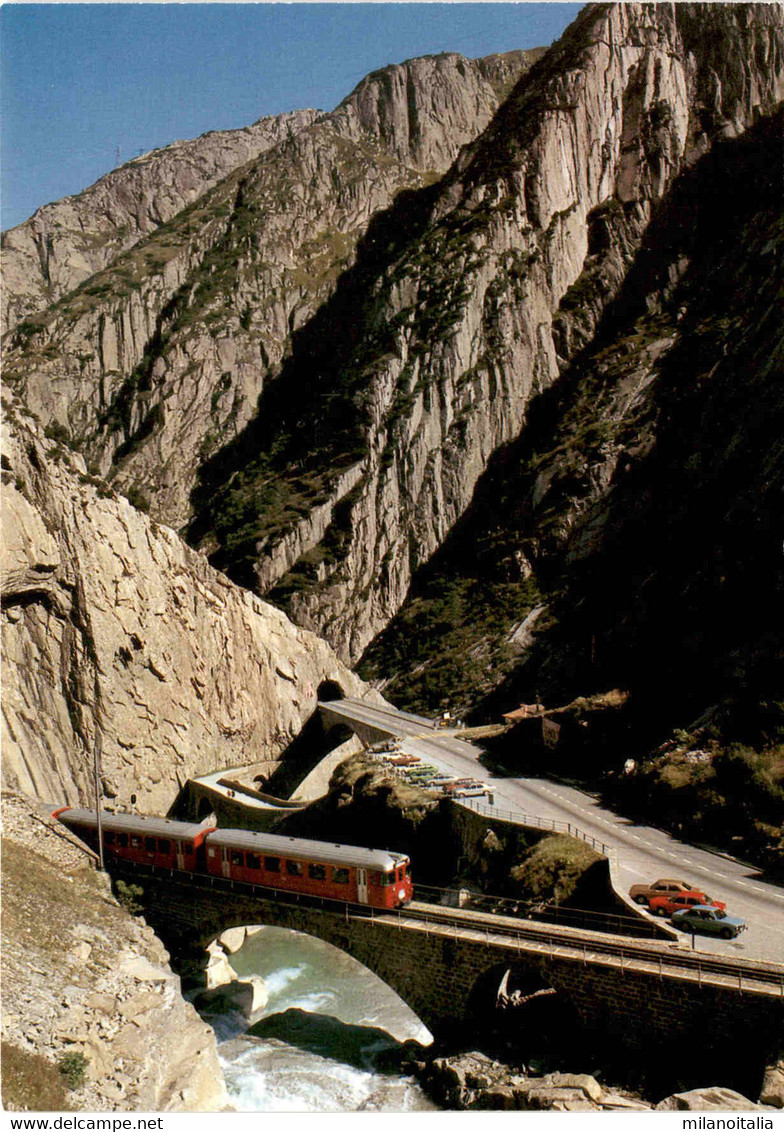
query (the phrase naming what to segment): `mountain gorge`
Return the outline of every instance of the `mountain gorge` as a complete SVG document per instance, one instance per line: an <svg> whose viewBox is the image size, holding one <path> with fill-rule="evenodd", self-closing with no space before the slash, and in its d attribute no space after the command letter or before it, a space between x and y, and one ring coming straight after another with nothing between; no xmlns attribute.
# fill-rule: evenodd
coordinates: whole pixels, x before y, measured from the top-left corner
<svg viewBox="0 0 784 1132"><path fill-rule="evenodd" d="M127 884L116 899L66 827L50 816L55 803L198 820L407 852L415 864L415 900L430 900L425 883L500 896L566 941L570 914L621 932L623 873L675 858L662 830L735 859L715 895L734 901L748 888L763 893L751 912L740 909L754 930L713 956L737 975L738 1018L759 989L745 975L780 959L779 894L770 895L784 868L784 4L595 3L550 47L468 60L452 52L392 64L367 75L334 110L302 109L175 143L125 164L3 235L0 612L2 616L4 1107L50 1109L52 1080L64 1098L63 1061L88 1069L85 1092L59 1101L120 1111L222 1110L244 1051L218 1040L181 995L182 954L166 952ZM374 1036L364 988L341 1022L341 988L286 945L269 981L273 1015L295 1019L290 1033L272 1023L273 1058L248 1069L266 1088L231 1104L291 1110L304 1093L277 1092L276 1075L335 1077L339 1105L376 1111L393 1064L363 1045L355 1067L345 1048L363 1030ZM466 1000L473 1029L485 991L510 1052L524 1029L542 1036L545 1060L579 1044L580 1080L602 1062L603 996L596 996L596 1029L575 1036L538 974L513 991L493 960ZM346 756L379 736L364 703L349 745L341 707L317 703L343 696L474 723L488 780L462 791L455 776L480 772L449 733L408 722L410 749L443 751L449 782L401 751ZM494 1058L468 1052L466 1080L493 1085L487 1107L537 1107L539 1044L497 1091ZM714 1006L677 1029L653 1075L726 1074L693 1056L682 1034L703 1033ZM748 1093L781 1108L783 1064L771 1025L769 1083ZM624 1044L643 975L623 962ZM659 954L678 964L674 1002L691 980L672 928ZM582 905L564 903L562 880L588 867ZM718 1094L671 1099L682 1107L747 1107ZM370 1082L365 1102L345 1085L347 1066ZM394 964L436 953L404 950L395 920ZM9 1066L23 1066L21 1101L8 1092ZM634 1111L646 1104L611 1094L606 1108ZM742 1062L736 1029L726 1042L732 1071ZM582 810L573 801L576 782L592 791ZM449 964L465 942L445 936Z"/></svg>
<svg viewBox="0 0 784 1132"><path fill-rule="evenodd" d="M47 207L3 238L9 330L5 339L5 384L9 395L6 497L18 513L17 530L42 530L7 607L20 692L8 712L16 789L51 790L64 736L76 734L83 758L104 715L73 673L85 662L97 680L111 667L122 676L116 698L159 711L131 679L157 680L188 716L172 722L190 769L210 761L200 744L222 734L213 761L240 761L241 737L258 726L253 749L278 751L312 709L312 697L287 704L281 732L251 707L215 726L190 696L204 678L194 660L148 656L130 592L149 572L180 573L239 610L248 641L258 613L308 652L328 642L306 681L314 687L329 672L348 688L353 665L394 700L429 712L449 705L485 718L539 695L552 704L617 688L632 695L640 751L738 696L776 701L781 627L769 613L781 597L780 219L784 28L781 5L603 4L588 7L549 51L516 52L473 61L449 54L408 61L371 74L332 112L303 111L157 151L114 172L79 197ZM127 595L126 639L107 629L107 653L75 657L44 628L67 592L80 640L91 600L107 608L112 585ZM62 541L78 518L80 547L90 542L81 515L115 545L139 547L155 565L118 551L102 596L76 582ZM125 790L135 778L115 725L106 731ZM58 741L33 737L38 701L57 722ZM62 673L56 705L39 688L35 670ZM60 776L71 797L87 788L70 762ZM105 573L93 547L75 575ZM138 742L152 751L156 727L145 722ZM68 507L47 503L47 476ZM160 792L145 780L146 805L160 805ZM298 630L258 598L284 609Z"/></svg>
<svg viewBox="0 0 784 1132"><path fill-rule="evenodd" d="M23 407L6 402L2 458L3 506L3 787L33 797L77 803L91 797L93 750L101 750L102 788L106 798L134 798L142 812L164 813L187 778L223 767L266 761L274 763L314 710L320 683L329 678L350 695L370 692L338 660L324 642L290 624L284 614L227 581L167 528L157 525L87 472L81 457L47 439Z"/></svg>
<svg viewBox="0 0 784 1132"><path fill-rule="evenodd" d="M747 10L704 9L699 15L710 24L706 35L697 32L695 11L669 8L590 8L549 54L522 79L488 129L440 182L416 194L404 195L369 228L354 268L341 278L337 293L294 341L292 356L247 432L201 472L190 535L229 576L281 599L294 618L325 636L350 664L397 611L416 568L427 562L466 507L492 452L518 435L532 397L553 385L572 354L591 336L606 303L616 294L660 197L682 169L725 133L739 133L761 107L772 108L781 97L781 27L771 10L748 22ZM722 37L749 41L718 61L704 45ZM747 48L771 61L762 80L748 81Z"/></svg>
<svg viewBox="0 0 784 1132"><path fill-rule="evenodd" d="M503 93L528 63L527 52L473 62L449 55L413 61L369 76L332 114L297 113L265 123L263 155L247 162L246 130L229 136L208 134L181 153L177 148L115 173L114 199L128 199L125 229L148 198L157 202L160 190L135 186L140 173L146 185L193 175L193 152L211 155L211 165L234 163L227 177L173 216L157 207L169 223L136 226L134 245L47 310L31 315L15 327L6 356L6 377L33 412L79 447L95 470L138 499L146 498L155 517L179 528L191 515L189 498L200 463L236 436L254 415L260 394L278 374L292 337L332 292L371 216L389 205L396 191L437 178L491 117ZM80 209L100 212L108 188L102 182L80 198ZM37 217L8 235L9 251L32 237Z"/></svg>

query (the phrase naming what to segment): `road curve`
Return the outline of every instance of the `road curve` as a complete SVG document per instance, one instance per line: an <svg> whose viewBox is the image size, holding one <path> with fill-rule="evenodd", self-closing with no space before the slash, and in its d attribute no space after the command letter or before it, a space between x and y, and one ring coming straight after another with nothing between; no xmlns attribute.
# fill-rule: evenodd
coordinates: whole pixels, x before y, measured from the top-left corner
<svg viewBox="0 0 784 1132"><path fill-rule="evenodd" d="M700 951L784 963L784 889L765 880L758 869L716 851L682 842L660 829L639 824L600 805L597 798L570 785L546 779L493 773L478 763L481 749L459 738L459 732L436 730L432 720L357 700L342 700L319 704L320 708L351 723L366 724L385 734L400 738L404 749L450 772L477 777L493 785L496 804L483 810L489 816L510 816L518 821L531 814L543 821L565 822L578 827L581 833L607 846L614 859L613 874L622 891L634 883L669 876L682 877L726 904L729 911L745 918L748 929L732 941L697 935L693 943ZM472 808L482 810L484 806L473 803Z"/></svg>

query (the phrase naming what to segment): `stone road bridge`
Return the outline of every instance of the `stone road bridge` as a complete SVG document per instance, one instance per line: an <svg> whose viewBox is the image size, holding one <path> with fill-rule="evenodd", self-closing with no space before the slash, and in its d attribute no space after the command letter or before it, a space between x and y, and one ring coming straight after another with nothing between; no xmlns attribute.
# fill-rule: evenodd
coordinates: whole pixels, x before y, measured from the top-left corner
<svg viewBox="0 0 784 1132"><path fill-rule="evenodd" d="M157 869L145 874L136 870L125 877L143 888L144 915L177 960L203 948L226 928L254 924L274 925L313 935L343 950L382 978L414 1011L435 1036L452 1035L465 1023L479 1024L484 1011L493 1009L503 974L510 969L530 988L552 988L571 1005L582 1023L595 1033L641 1048L698 1040L700 1048L730 1049L761 1060L774 1054L784 1035L784 966L717 957L653 940L642 940L416 903L395 914L283 893L219 878L189 877Z"/></svg>

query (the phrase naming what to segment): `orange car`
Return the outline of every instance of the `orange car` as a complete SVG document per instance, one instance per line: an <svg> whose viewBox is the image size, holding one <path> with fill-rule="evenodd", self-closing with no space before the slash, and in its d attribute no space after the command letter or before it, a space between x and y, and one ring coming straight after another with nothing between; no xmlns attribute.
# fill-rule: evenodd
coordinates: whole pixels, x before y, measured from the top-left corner
<svg viewBox="0 0 784 1132"><path fill-rule="evenodd" d="M662 917L670 917L677 911L686 910L699 906L710 906L723 911L726 910L726 904L722 902L713 900L704 893L697 890L687 891L652 897L649 901L649 910L652 914Z"/></svg>
<svg viewBox="0 0 784 1132"><path fill-rule="evenodd" d="M648 904L653 897L671 895L681 892L689 892L694 891L693 885L683 880L667 878L658 880L650 884L637 884L632 886L629 891L629 895L634 902L641 905Z"/></svg>

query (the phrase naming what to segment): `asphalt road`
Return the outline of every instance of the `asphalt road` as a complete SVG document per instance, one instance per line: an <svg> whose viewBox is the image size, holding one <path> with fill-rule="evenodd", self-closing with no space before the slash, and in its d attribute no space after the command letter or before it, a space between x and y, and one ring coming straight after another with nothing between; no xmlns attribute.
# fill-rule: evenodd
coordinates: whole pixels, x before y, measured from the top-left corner
<svg viewBox="0 0 784 1132"><path fill-rule="evenodd" d="M784 963L784 889L763 879L760 870L721 853L679 841L660 829L639 824L600 805L598 799L572 786L547 779L509 776L490 772L478 762L482 749L460 739L459 732L434 730L431 720L354 700L344 700L321 705L351 721L365 723L403 739L402 748L451 773L478 778L494 787L495 806L481 806L485 813L502 816L507 812L519 819L531 814L539 820L568 823L606 847L615 856L614 875L625 892L632 884L667 877L683 879L727 905L728 912L745 918L747 929L730 942L704 935L694 937L694 946L701 951ZM684 936L684 942L691 943L691 936Z"/></svg>

